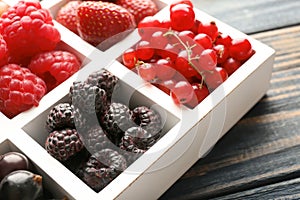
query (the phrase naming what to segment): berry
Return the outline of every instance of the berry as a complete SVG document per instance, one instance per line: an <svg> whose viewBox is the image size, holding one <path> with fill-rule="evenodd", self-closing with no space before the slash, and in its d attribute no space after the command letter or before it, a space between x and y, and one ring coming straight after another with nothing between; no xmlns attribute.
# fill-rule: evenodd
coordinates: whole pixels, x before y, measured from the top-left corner
<svg viewBox="0 0 300 200"><path fill-rule="evenodd" d="M108 138L107 134L105 132L102 128L102 127L98 125L94 125L85 132L81 133L80 135L82 138L82 140L84 143L85 148L92 154L106 148L114 149L116 147L115 144L114 138Z"/></svg>
<svg viewBox="0 0 300 200"><path fill-rule="evenodd" d="M66 128L75 128L74 117L74 110L73 106L68 103L59 103L51 109L47 117L46 124L47 129L48 131L52 131L61 129Z"/></svg>
<svg viewBox="0 0 300 200"><path fill-rule="evenodd" d="M0 68L8 63L8 56L9 52L6 41L3 38L1 34L0 36Z"/></svg>
<svg viewBox="0 0 300 200"><path fill-rule="evenodd" d="M178 55L177 59L176 57L175 66L174 64L175 69L179 72L184 76L187 78L191 77L197 74L197 72L190 63L189 51L187 50L182 50Z"/></svg>
<svg viewBox="0 0 300 200"><path fill-rule="evenodd" d="M57 50L45 52L38 54L32 58L28 67L30 70L44 80L46 83L48 90L49 91L53 89L72 75L80 69L81 63L79 59L73 54L67 51Z"/></svg>
<svg viewBox="0 0 300 200"><path fill-rule="evenodd" d="M132 112L133 113L132 116L133 121L139 126L147 131L149 135L153 136L158 134L161 132L162 126L161 118L159 114L155 110L150 108L146 106L139 106L135 108L134 108Z"/></svg>
<svg viewBox="0 0 300 200"><path fill-rule="evenodd" d="M229 49L230 56L235 59L240 61L244 61L251 57L252 53L252 48L251 44L248 39L244 38L236 38L232 40L232 43Z"/></svg>
<svg viewBox="0 0 300 200"><path fill-rule="evenodd" d="M208 35L212 40L214 42L218 36L219 35L218 28L215 22L213 21L209 22L204 22L200 23L198 29L198 33L204 33Z"/></svg>
<svg viewBox="0 0 300 200"><path fill-rule="evenodd" d="M42 176L38 175L26 170L17 170L10 173L1 181L0 186L0 197L6 200L26 199L35 200L42 198L43 194Z"/></svg>
<svg viewBox="0 0 300 200"><path fill-rule="evenodd" d="M86 1L81 3L77 10L78 26L78 31L80 36L86 41L96 46L105 41L105 44L101 44L104 49L114 44L122 38L127 35L129 31L131 31L135 28L136 24L133 15L126 9L120 6L113 3L98 1Z"/></svg>
<svg viewBox="0 0 300 200"><path fill-rule="evenodd" d="M158 10L157 6L153 0L117 0L116 3L117 4L125 8L134 16L136 24L138 24L141 20L147 16L151 16L155 15L158 11Z"/></svg>
<svg viewBox="0 0 300 200"><path fill-rule="evenodd" d="M90 84L78 81L74 82L70 89L69 93L69 97L74 107L74 109L79 109L82 114L86 116L93 115L98 114L96 113L101 113L105 107L107 103L107 96L105 90L102 89L97 86Z"/></svg>
<svg viewBox="0 0 300 200"><path fill-rule="evenodd" d="M0 32L7 43L11 59L11 62L27 65L30 59L30 58L40 52L54 50L57 44L60 40L60 34L57 29L53 25L52 17L49 10L41 8L40 2L32 0L28 1L20 0L17 4L12 7L6 12L2 16L0 19Z"/></svg>
<svg viewBox="0 0 300 200"><path fill-rule="evenodd" d="M239 68L242 64L241 62L232 58L228 58L222 65L222 66L227 72L229 76Z"/></svg>
<svg viewBox="0 0 300 200"><path fill-rule="evenodd" d="M150 60L153 56L155 52L155 51L149 41L143 40L141 40L141 41L137 43L136 47L135 51L136 49L136 55L139 60L145 61Z"/></svg>
<svg viewBox="0 0 300 200"><path fill-rule="evenodd" d="M58 22L73 32L77 34L78 34L77 27L77 10L78 6L83 2L79 0L80 1L71 1L67 2L64 6L59 9L55 18L57 22Z"/></svg>
<svg viewBox="0 0 300 200"><path fill-rule="evenodd" d="M46 85L44 81L35 75L36 74L31 73L29 69L20 67L19 65L13 64L9 64L4 66L0 70L0 111L6 115L7 117L11 118L24 111L29 109L34 106L38 106L39 102L46 92Z"/></svg>
<svg viewBox="0 0 300 200"><path fill-rule="evenodd" d="M194 90L193 94L194 93L193 97L190 101L185 104L186 105L191 108L193 108L195 107L201 102L209 95L209 91L207 87L203 84L195 83L193 84L192 85L192 86Z"/></svg>
<svg viewBox="0 0 300 200"><path fill-rule="evenodd" d="M122 61L125 66L130 69L133 69L135 67L135 63L136 64L138 59L137 59L135 50L132 48L130 48L126 50L122 55Z"/></svg>
<svg viewBox="0 0 300 200"><path fill-rule="evenodd" d="M170 11L175 5L180 4L186 4L190 6L191 7L193 7L193 2L192 4L191 0L173 0L171 4L170 5Z"/></svg>
<svg viewBox="0 0 300 200"><path fill-rule="evenodd" d="M96 71L95 71L88 76L86 82L87 83L98 87L102 89L106 92L107 100L108 101L110 101L112 96L113 96L113 93L119 89L119 78L112 74L112 73L105 69L101 69Z"/></svg>
<svg viewBox="0 0 300 200"><path fill-rule="evenodd" d="M168 80L172 78L175 75L176 71L173 67L173 63L169 60L171 59L159 59L155 64L156 75L158 79L163 80Z"/></svg>
<svg viewBox="0 0 300 200"><path fill-rule="evenodd" d="M90 187L96 192L100 191L107 185L116 177L123 171L127 168L127 166L126 159L120 154L116 151L109 149L104 149L102 150L97 152L91 155L89 159L85 165L84 165L79 174L79 177Z"/></svg>
<svg viewBox="0 0 300 200"><path fill-rule="evenodd" d="M75 155L83 149L83 144L76 130L74 129L73 129L68 128L60 130L56 130L50 133L47 138L45 144L45 148L49 154L53 156L55 158L60 161L64 161Z"/></svg>
<svg viewBox="0 0 300 200"><path fill-rule="evenodd" d="M194 41L198 43L197 44L204 48L205 49L211 49L213 46L211 38L206 34L204 33L200 33L198 34L194 37Z"/></svg>
<svg viewBox="0 0 300 200"><path fill-rule="evenodd" d="M134 124L131 120L132 118L132 111L125 105L121 103L118 103L114 102L109 105L105 111L100 117L100 121L103 128L106 132L107 133L109 138L113 138L116 140L114 141L119 141L124 134L125 131Z"/></svg>
<svg viewBox="0 0 300 200"><path fill-rule="evenodd" d="M164 35L166 31L163 29L159 29L153 33L150 39L150 44L151 48L156 49L160 49L164 48L167 43L168 45L168 38Z"/></svg>
<svg viewBox="0 0 300 200"><path fill-rule="evenodd" d="M228 74L225 69L220 67L217 67L213 70L209 71L205 71L204 79L207 86L210 90L214 90L215 89L224 82L228 78Z"/></svg>
<svg viewBox="0 0 300 200"><path fill-rule="evenodd" d="M231 36L228 35L224 33L219 33L215 41L215 45L221 44L225 46L227 48L229 48L231 46L232 40Z"/></svg>
<svg viewBox="0 0 300 200"><path fill-rule="evenodd" d="M144 80L149 82L153 82L155 80L156 76L156 69L155 64L151 63L141 63L140 65L139 63L137 70L140 77Z"/></svg>
<svg viewBox="0 0 300 200"><path fill-rule="evenodd" d="M170 10L170 16L172 29L179 31L188 30L192 28L194 24L195 20L195 14L193 9L194 8L186 4L175 4Z"/></svg>
<svg viewBox="0 0 300 200"><path fill-rule="evenodd" d="M228 48L227 48L223 45L221 44L217 44L219 45L215 45L213 48L213 49L216 53L217 57L217 63L220 64L224 63L228 58L229 56L229 52Z"/></svg>
<svg viewBox="0 0 300 200"><path fill-rule="evenodd" d="M121 140L120 147L120 148L130 152L137 153L143 153L148 150L151 146L153 146L158 139L159 137L159 135L153 135L149 134L146 130L140 127L130 127L125 133Z"/></svg>
<svg viewBox="0 0 300 200"><path fill-rule="evenodd" d="M17 170L21 170L21 169L25 170L29 170L30 168L30 163L27 157L21 153L17 152L9 152L2 155L0 155L0 181L8 174L13 171Z"/></svg>
<svg viewBox="0 0 300 200"><path fill-rule="evenodd" d="M160 21L153 16L148 16L144 18L138 23L138 32L141 37L145 39L149 39L154 32L157 31L157 27L160 27Z"/></svg>
<svg viewBox="0 0 300 200"><path fill-rule="evenodd" d="M191 84L186 81L178 81L175 86L171 90L170 94L172 98L175 103L179 103L183 104L188 102L192 99L194 90Z"/></svg>
<svg viewBox="0 0 300 200"><path fill-rule="evenodd" d="M202 71L203 70L214 70L217 64L217 55L215 51L211 49L205 49L201 54L199 58L199 65Z"/></svg>

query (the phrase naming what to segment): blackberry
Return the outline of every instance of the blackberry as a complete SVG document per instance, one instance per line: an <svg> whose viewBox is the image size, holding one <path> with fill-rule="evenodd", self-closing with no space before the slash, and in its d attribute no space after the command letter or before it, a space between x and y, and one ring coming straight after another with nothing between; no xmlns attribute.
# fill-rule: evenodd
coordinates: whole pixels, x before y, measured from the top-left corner
<svg viewBox="0 0 300 200"><path fill-rule="evenodd" d="M97 152L91 155L91 156L79 174L79 177L96 192L98 192L101 190L123 171L127 168L127 164L125 158L116 151L115 151L111 149L104 149L102 150Z"/></svg>
<svg viewBox="0 0 300 200"><path fill-rule="evenodd" d="M92 85L84 82L76 81L78 82L74 82L70 89L69 96L71 101L74 106L74 108L77 108L84 112L88 114L93 114L102 112L104 107L105 107L107 102L107 98L105 90L102 89L97 86Z"/></svg>
<svg viewBox="0 0 300 200"><path fill-rule="evenodd" d="M81 134L82 140L84 144L86 149L91 153L93 153L101 151L102 149L109 148L113 149L115 146L111 141L103 130L101 126L97 125L96 125L92 127L84 134Z"/></svg>
<svg viewBox="0 0 300 200"><path fill-rule="evenodd" d="M114 91L115 90L119 88L119 78L118 78L105 69L101 69L101 70L96 71L89 75L86 81L89 84L100 87L101 89L105 90L109 101L110 100Z"/></svg>
<svg viewBox="0 0 300 200"><path fill-rule="evenodd" d="M133 114L133 121L138 125L144 129L151 135L159 134L161 132L162 126L161 118L159 114L154 110L148 107L144 106L139 106L135 108L134 108L132 112Z"/></svg>
<svg viewBox="0 0 300 200"><path fill-rule="evenodd" d="M59 104L53 107L50 111L47 117L46 124L48 131L51 131L60 129L68 127L69 128L73 128L75 127L74 120L73 106L68 103L59 103Z"/></svg>
<svg viewBox="0 0 300 200"><path fill-rule="evenodd" d="M118 103L114 102L108 106L106 110L102 116L100 116L100 122L102 126L109 136L111 138L115 138L115 142L116 140L118 145L119 141L124 134L125 131L130 127L134 125L134 124L131 119L132 117L132 113L130 109L125 105L121 103Z"/></svg>
<svg viewBox="0 0 300 200"><path fill-rule="evenodd" d="M143 153L156 143L155 142L159 139L159 135L157 135L157 134L153 136L150 134L144 129L140 127L130 127L125 133L121 140L120 147L120 148L125 150L128 151L136 153Z"/></svg>
<svg viewBox="0 0 300 200"><path fill-rule="evenodd" d="M45 148L50 155L51 155L58 160L63 161L67 160L68 159L72 156L79 152L83 149L83 144L76 130L74 129L66 128L68 129L56 130L54 131L49 134L46 140L45 144Z"/></svg>

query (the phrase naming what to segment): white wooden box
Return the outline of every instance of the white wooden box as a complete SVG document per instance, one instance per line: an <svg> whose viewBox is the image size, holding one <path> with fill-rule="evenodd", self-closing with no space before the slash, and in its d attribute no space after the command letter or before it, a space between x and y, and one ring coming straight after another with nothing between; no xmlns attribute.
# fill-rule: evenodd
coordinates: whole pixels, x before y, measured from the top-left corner
<svg viewBox="0 0 300 200"><path fill-rule="evenodd" d="M77 54L83 62L84 67L77 73L46 95L41 101L39 106L22 113L10 120L0 113L0 122L3 128L0 135L0 153L6 152L13 149L24 153L30 158L45 177L50 191L55 191L57 198L65 195L71 199L81 200L90 199L156 199L166 191L170 186L200 158L204 156L227 131L264 95L269 86L275 54L273 49L197 9L195 18L203 20L214 20L221 31L233 37L247 37L256 53L222 84L209 95L206 99L193 109L176 106L170 97L155 87L145 83L140 77L121 64L117 59L123 51L135 44L140 39L136 31L131 34L123 40L105 51L101 51L81 40L81 38L55 22L55 26L59 29L62 37L60 48L67 49ZM44 124L49 110L56 104L65 100L73 81L83 79L89 74L101 68L105 68L123 80L123 94L125 99L130 99L132 105L141 102L146 105L158 106L161 114L165 120L164 130L165 134L161 139L142 156L117 177L99 193L95 192L58 161L49 155L43 147L47 134ZM67 2L67 0L43 0L42 7L49 8L54 16L59 8ZM156 16L162 18L168 15L168 5L164 1L156 0L161 10ZM8 4L13 5L17 0L5 0Z"/></svg>

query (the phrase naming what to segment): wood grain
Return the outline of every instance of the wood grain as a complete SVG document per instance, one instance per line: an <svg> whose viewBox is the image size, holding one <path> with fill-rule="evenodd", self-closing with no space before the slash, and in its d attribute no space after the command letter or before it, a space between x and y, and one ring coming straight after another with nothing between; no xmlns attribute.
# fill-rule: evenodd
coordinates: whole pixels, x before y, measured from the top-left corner
<svg viewBox="0 0 300 200"><path fill-rule="evenodd" d="M251 35L255 38L273 47L276 51L276 55L270 88L264 97L221 139L208 156L200 160L177 181L160 199L201 199L218 198L230 199L237 198L262 199L263 195L267 195L267 197L276 197L276 195L289 195L280 190L280 185L285 183L293 186L298 183L299 185L300 169L300 95L300 26L291 27ZM290 195L296 195L296 189L292 189L294 192ZM296 179L295 183L290 179ZM294 186L299 189L300 185Z"/></svg>
<svg viewBox="0 0 300 200"><path fill-rule="evenodd" d="M232 26L246 33L253 33L260 32L273 29L277 29L281 27L285 27L298 24L300 23L300 15L298 15L300 7L300 4L298 0L243 0L245 1L237 0L192 0L194 6L202 10Z"/></svg>

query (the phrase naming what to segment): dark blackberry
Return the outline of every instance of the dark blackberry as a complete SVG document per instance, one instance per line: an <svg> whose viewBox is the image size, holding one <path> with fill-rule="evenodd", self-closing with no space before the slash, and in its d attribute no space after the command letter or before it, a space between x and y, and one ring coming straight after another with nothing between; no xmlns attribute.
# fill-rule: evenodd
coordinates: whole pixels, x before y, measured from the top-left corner
<svg viewBox="0 0 300 200"><path fill-rule="evenodd" d="M138 125L144 129L149 133L147 134L154 135L160 133L162 128L162 124L160 115L154 110L148 107L144 106L139 106L135 108L134 108L132 112L133 114L133 121Z"/></svg>
<svg viewBox="0 0 300 200"><path fill-rule="evenodd" d="M73 128L75 127L74 120L73 106L68 103L59 103L59 104L53 107L50 111L47 117L46 123L46 127L48 131L58 130L64 128L68 127L69 128Z"/></svg>
<svg viewBox="0 0 300 200"><path fill-rule="evenodd" d="M125 133L121 140L120 147L120 148L125 150L128 151L136 153L143 153L156 143L155 142L159 139L159 135L158 134L154 135L154 136L150 134L144 129L140 127L130 127Z"/></svg>
<svg viewBox="0 0 300 200"><path fill-rule="evenodd" d="M130 127L134 125L134 124L131 119L132 117L132 113L130 109L125 105L121 103L117 103L113 102L115 103L110 104L107 108L102 116L100 116L100 121L102 126L109 136L111 138L115 138L115 142L116 140L118 144L125 131Z"/></svg>
<svg viewBox="0 0 300 200"><path fill-rule="evenodd" d="M83 149L83 144L76 130L74 129L66 128L68 129L56 130L54 131L49 134L46 140L45 144L45 148L50 155L51 155L58 160L63 161L67 160L68 159L72 156L79 152Z"/></svg>
<svg viewBox="0 0 300 200"><path fill-rule="evenodd" d="M112 148L110 149L116 148L116 147L108 137L100 125L96 125L92 127L84 134L81 134L82 140L84 144L86 149L92 154L106 148Z"/></svg>
<svg viewBox="0 0 300 200"><path fill-rule="evenodd" d="M89 75L86 81L89 84L100 87L100 88L105 90L109 101L114 91L115 90L119 88L119 78L118 78L105 69L101 69L101 70L96 71Z"/></svg>
<svg viewBox="0 0 300 200"><path fill-rule="evenodd" d="M83 112L87 113L88 114L92 114L101 113L106 105L107 103L107 98L105 90L102 89L97 86L77 81L79 82L74 82L72 86L70 88L69 96L72 103L75 109L79 109Z"/></svg>
<svg viewBox="0 0 300 200"><path fill-rule="evenodd" d="M79 175L80 178L96 192L98 192L101 190L123 171L127 168L127 164L125 158L116 151L109 149L104 149L100 151L93 154L82 169Z"/></svg>

